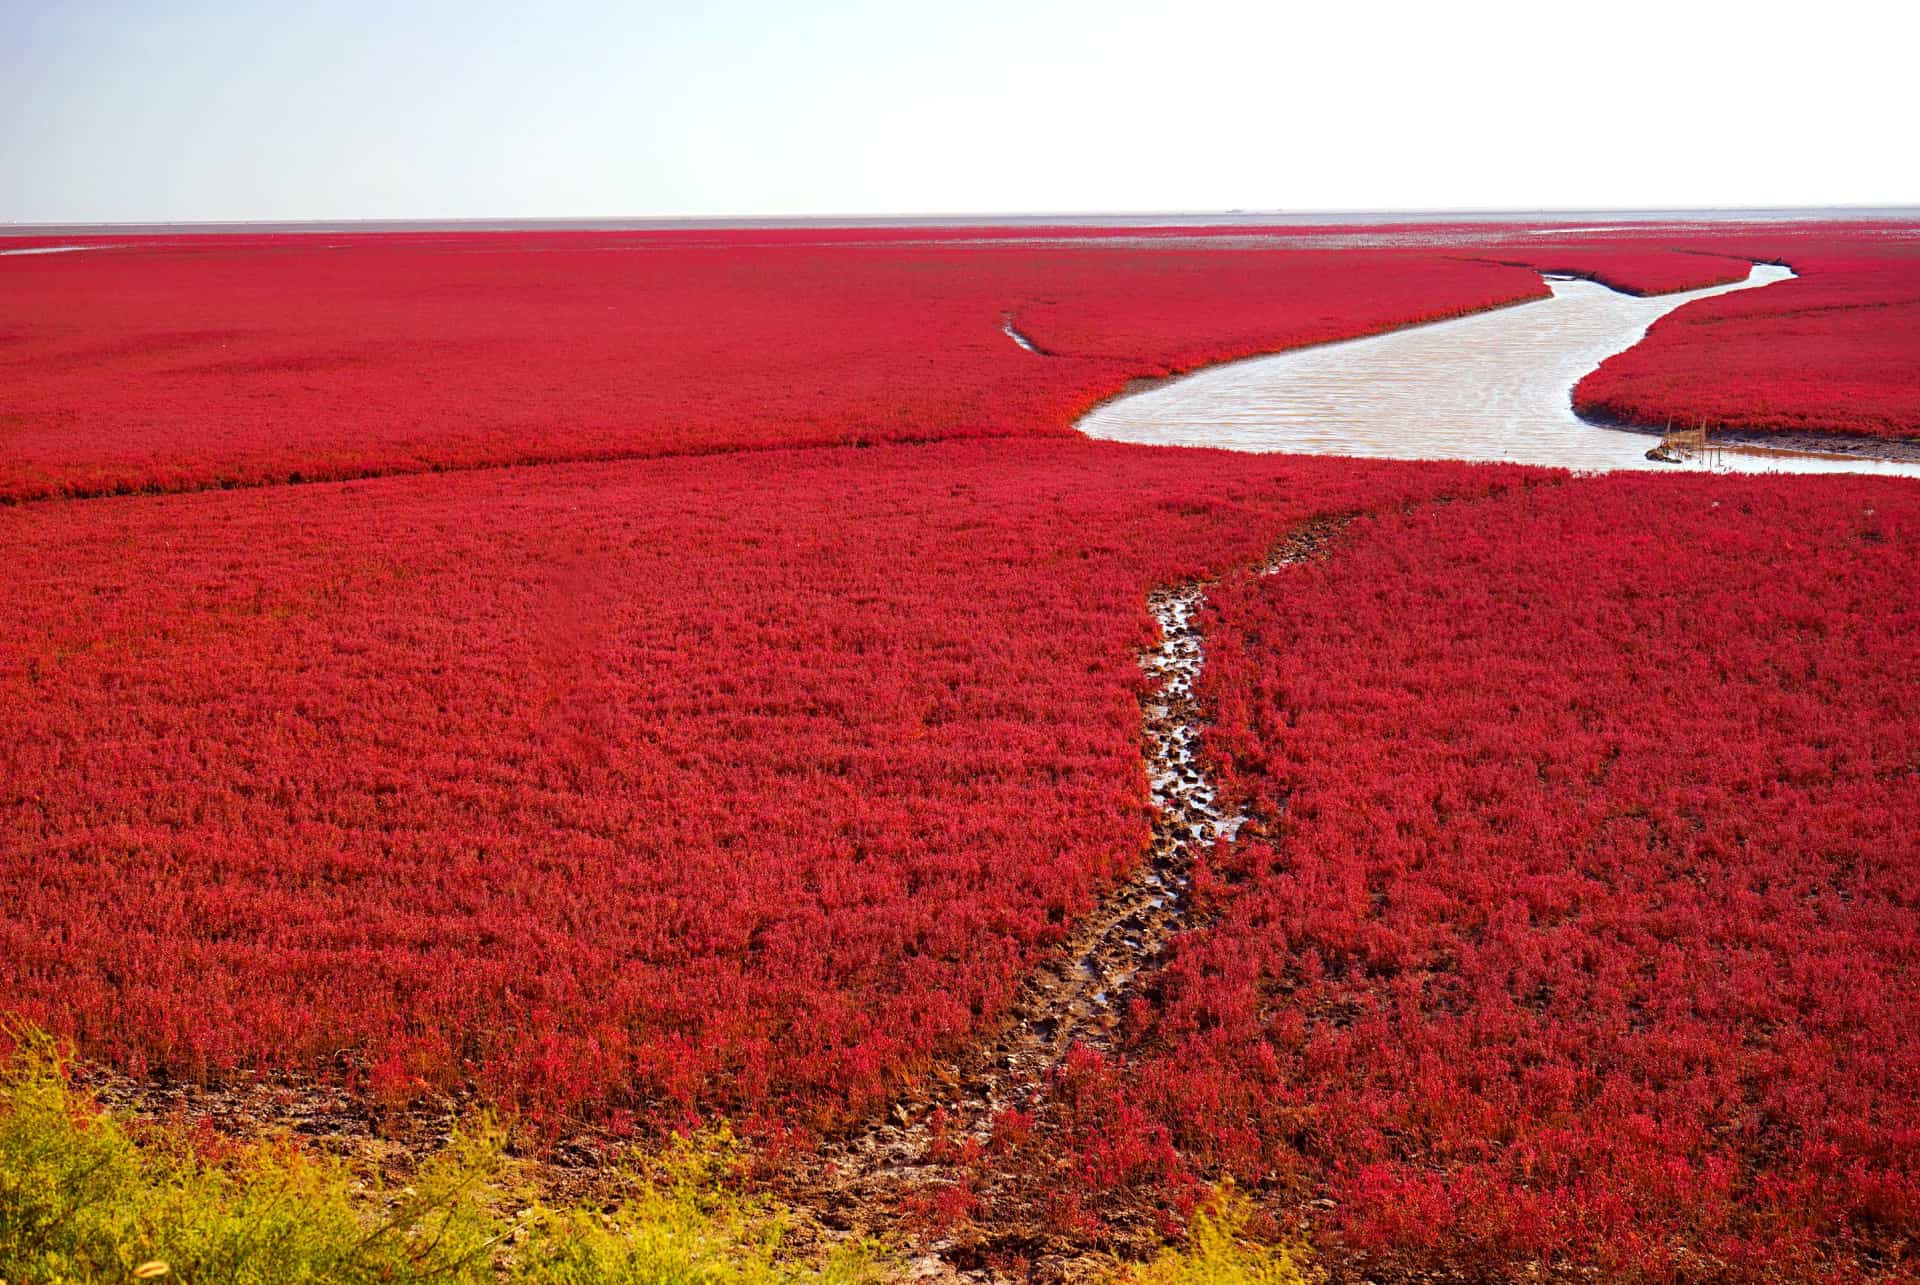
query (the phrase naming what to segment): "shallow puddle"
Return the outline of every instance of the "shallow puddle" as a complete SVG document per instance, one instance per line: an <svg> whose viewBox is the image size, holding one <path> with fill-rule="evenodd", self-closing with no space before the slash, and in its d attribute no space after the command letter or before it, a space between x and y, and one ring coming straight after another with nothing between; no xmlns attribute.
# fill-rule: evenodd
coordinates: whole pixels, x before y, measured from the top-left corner
<svg viewBox="0 0 1920 1285"><path fill-rule="evenodd" d="M1654 320L1685 303L1735 290L1764 287L1794 275L1784 267L1760 264L1745 282L1648 298L1626 295L1586 280L1549 278L1552 298L1374 336L1222 364L1107 403L1084 416L1078 427L1092 437L1146 444L1220 447L1248 451L1398 458L1512 462L1588 471L1705 469L1745 472L1861 472L1920 476L1920 464L1722 446L1677 464L1647 459L1654 436L1586 424L1572 413L1571 390L1599 362L1639 341Z"/></svg>

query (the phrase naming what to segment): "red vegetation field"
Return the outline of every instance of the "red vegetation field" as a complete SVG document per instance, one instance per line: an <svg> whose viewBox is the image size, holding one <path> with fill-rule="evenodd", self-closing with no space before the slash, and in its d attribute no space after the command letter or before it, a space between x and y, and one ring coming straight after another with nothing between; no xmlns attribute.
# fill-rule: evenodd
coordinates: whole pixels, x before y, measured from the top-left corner
<svg viewBox="0 0 1920 1285"><path fill-rule="evenodd" d="M1402 1264L1507 1279L1534 1261L1597 1264L1608 1277L1786 1279L1894 1272L1920 1221L1920 687L1912 677L1920 617L1920 486L1858 479L1649 479L1621 475L1357 523L1332 559L1216 593L1204 685L1220 719L1208 741L1228 788L1265 834L1219 850L1200 885L1206 926L1183 940L1154 1007L1136 1012L1139 1064L1125 1078L1132 1143L1096 1128L1086 1172L1111 1174L1115 1151L1151 1156L1149 1121L1164 1123L1185 1161L1259 1187L1285 1217L1312 1214L1316 1241L1362 1275Z"/></svg>
<svg viewBox="0 0 1920 1285"><path fill-rule="evenodd" d="M1650 426L1700 423L1737 430L1837 433L1874 438L1920 438L1920 240L1877 232L1859 232L1849 236L1777 233L1726 244L1727 251L1788 262L1800 279L1690 304L1655 323L1645 342L1607 361L1578 385L1574 402L1583 415Z"/></svg>
<svg viewBox="0 0 1920 1285"><path fill-rule="evenodd" d="M385 1096L468 1081L535 1109L689 1103L756 1112L796 1097L820 1116L873 1097L932 1049L952 1045L999 1007L1022 967L1143 854L1146 833L1134 653L1150 633L1146 587L1253 557L1306 518L1500 481L1513 473L1166 452L1062 441L794 453L486 472L232 493L27 506L0 513L11 569L0 599L8 627L0 662L0 996L123 1065L194 1075L261 1063L351 1077Z"/></svg>
<svg viewBox="0 0 1920 1285"><path fill-rule="evenodd" d="M1131 378L1508 303L1544 293L1534 273L1422 250L1301 253L1150 238L904 243L898 235L580 234L206 237L0 261L0 500L217 486L547 461L616 458L751 448L1067 433L1078 414ZM1044 360L1018 348L1001 329L1011 313L1055 356Z"/></svg>
<svg viewBox="0 0 1920 1285"><path fill-rule="evenodd" d="M1081 1230L1097 1206L1177 1208L1201 1180L1232 1175L1344 1278L1519 1277L1538 1265L1661 1279L1900 1275L1920 1234L1920 683L1920 486L1895 481L1614 477L1120 447L1073 436L1074 416L1136 377L1538 297L1537 265L1653 292L1727 279L1750 257L1787 260L1801 280L1686 307L1580 387L1589 414L1901 436L1920 432L1916 243L1846 227L1533 239L1517 229L1452 228L1417 246L1408 231L1197 235L850 231L171 238L0 265L0 1002L130 1072L213 1078L245 1066L338 1078L388 1102L459 1084L545 1119L721 1112L807 1131L875 1115L936 1056L970 1045L1103 892L1140 866L1149 830L1137 700L1148 588L1246 565L1304 521L1363 512L1326 561L1219 588L1207 619L1208 753L1253 824L1202 862L1191 931L1136 996L1115 1059L1073 1056L1045 1120L1005 1117L985 1163L1036 1164Z"/></svg>

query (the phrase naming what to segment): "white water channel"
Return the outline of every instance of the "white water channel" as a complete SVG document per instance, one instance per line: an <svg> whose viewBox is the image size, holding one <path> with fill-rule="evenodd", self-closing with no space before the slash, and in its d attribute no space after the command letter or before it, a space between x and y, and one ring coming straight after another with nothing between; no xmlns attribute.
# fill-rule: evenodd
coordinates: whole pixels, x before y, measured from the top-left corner
<svg viewBox="0 0 1920 1285"><path fill-rule="evenodd" d="M1033 355L1045 355L1029 338L1016 327L1011 313L1003 316L1002 331L1023 350Z"/></svg>
<svg viewBox="0 0 1920 1285"><path fill-rule="evenodd" d="M1079 421L1088 436L1137 443L1379 458L1502 461L1584 471L1707 469L1744 472L1856 472L1920 476L1920 463L1724 446L1677 464L1650 460L1653 436L1590 424L1574 415L1572 387L1604 359L1637 343L1655 319L1686 303L1741 289L1761 288L1794 276L1788 268L1758 263L1744 282L1648 298L1627 295L1587 280L1548 278L1552 297L1470 316L1215 366L1103 404Z"/></svg>
<svg viewBox="0 0 1920 1285"><path fill-rule="evenodd" d="M9 249L0 249L0 257L11 256L29 256L71 253L108 248L104 246L92 245L51 245Z"/></svg>

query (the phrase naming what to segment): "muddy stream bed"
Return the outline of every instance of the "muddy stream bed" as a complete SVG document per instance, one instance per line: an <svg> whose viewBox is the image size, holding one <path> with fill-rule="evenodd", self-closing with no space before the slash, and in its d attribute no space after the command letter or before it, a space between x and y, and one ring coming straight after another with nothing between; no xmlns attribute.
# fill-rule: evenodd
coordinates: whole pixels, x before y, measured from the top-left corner
<svg viewBox="0 0 1920 1285"><path fill-rule="evenodd" d="M1209 582L1187 582L1152 591L1146 601L1162 637L1138 659L1151 684L1140 703L1143 758L1152 804L1150 849L1135 875L1114 888L1082 919L1065 945L1035 967L997 1027L919 1080L920 1087L894 1103L887 1117L832 1141L796 1168L783 1194L819 1221L826 1235L877 1234L914 1249L909 1275L928 1280L1068 1280L1095 1274L1106 1260L1049 1227L1047 1208L1058 1192L1055 1169L1036 1170L1018 1157L955 1167L955 1146L988 1149L1004 1112L1019 1111L1040 1138L1058 1130L1049 1099L1059 1071L1074 1045L1110 1053L1129 1000L1147 995L1173 937L1183 926L1196 859L1218 840L1232 838L1246 820L1224 809L1198 758L1203 722L1194 689L1205 659L1199 620ZM985 1215L929 1241L900 1216L958 1181L968 1181ZM1345 522L1330 519L1298 529L1251 572L1270 575L1323 553ZM1143 1219L1122 1217L1111 1226L1106 1249L1129 1257L1150 1252L1158 1238Z"/></svg>

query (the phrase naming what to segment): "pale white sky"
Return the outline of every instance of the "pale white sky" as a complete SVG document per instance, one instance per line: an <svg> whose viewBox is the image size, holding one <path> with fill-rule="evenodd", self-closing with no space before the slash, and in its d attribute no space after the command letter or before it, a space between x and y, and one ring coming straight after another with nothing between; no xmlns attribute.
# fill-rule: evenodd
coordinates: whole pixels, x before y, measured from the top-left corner
<svg viewBox="0 0 1920 1285"><path fill-rule="evenodd" d="M1785 8L1668 2L1439 4L985 0L942 6L861 0L617 3L612 0L346 0L283 5L271 0L0 0L0 221L658 216L1415 208L1920 204L1909 59L1917 32L1911 6L1834 2Z"/></svg>

